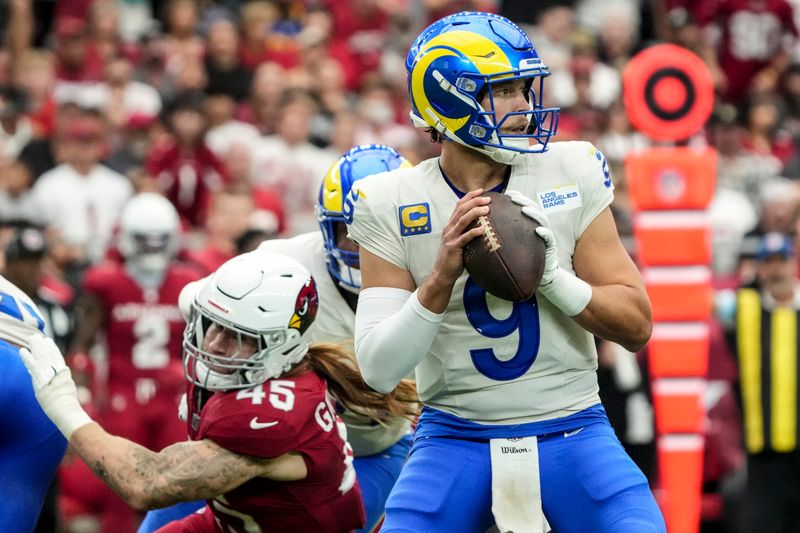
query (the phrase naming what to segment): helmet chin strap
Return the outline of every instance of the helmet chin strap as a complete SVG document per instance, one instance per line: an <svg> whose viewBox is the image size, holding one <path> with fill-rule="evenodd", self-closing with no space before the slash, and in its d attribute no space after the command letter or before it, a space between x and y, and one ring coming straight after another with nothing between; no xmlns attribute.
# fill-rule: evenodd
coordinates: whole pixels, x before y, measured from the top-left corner
<svg viewBox="0 0 800 533"><path fill-rule="evenodd" d="M361 274L359 269L350 267L340 259L337 259L339 269L340 277L342 277L341 273L345 272L349 272L350 281L352 285L346 283L340 279L337 284L343 289L353 294L358 294L361 286Z"/></svg>
<svg viewBox="0 0 800 533"><path fill-rule="evenodd" d="M450 140L458 143L471 149L481 153L489 157L496 162L508 165L514 165L523 161L523 153L513 150L496 147L478 146L467 144L454 134L445 129L442 133ZM528 143L527 139L521 138L511 138L504 141L507 145L516 144L520 148L528 148ZM498 137L494 134L492 138L495 139Z"/></svg>
<svg viewBox="0 0 800 533"><path fill-rule="evenodd" d="M306 341L299 344L290 351L282 354L284 357L269 357L261 369L253 370L247 370L244 375L248 382L259 379L258 383L279 377L290 370L294 366L302 360L308 352L310 344Z"/></svg>
<svg viewBox="0 0 800 533"><path fill-rule="evenodd" d="M492 147L478 147L470 146L470 147L487 155L495 161L502 164L513 165L521 162L523 153L515 150ZM511 138L503 140L504 144L523 149L530 147L528 139L524 138Z"/></svg>
<svg viewBox="0 0 800 533"><path fill-rule="evenodd" d="M357 288L349 285L341 281L338 281L338 286L342 288L344 290L352 294L358 295L360 291L360 288Z"/></svg>
<svg viewBox="0 0 800 533"><path fill-rule="evenodd" d="M474 146L466 143L453 133L448 130L438 119L434 113L429 109L429 116L437 122L433 128L450 140L486 155L496 162L508 165L514 165L520 163L523 159L523 152L496 147ZM503 141L505 145L513 146L520 149L525 149L530 146L527 138L515 137L511 137ZM410 117L415 127L422 128L427 128L432 127L421 117L411 110ZM496 133L492 135L492 141L499 142L498 137Z"/></svg>
<svg viewBox="0 0 800 533"><path fill-rule="evenodd" d="M234 372L230 374L223 374L210 369L207 364L200 360L196 360L195 365L196 379L198 384L204 388L211 391L221 391L239 388L242 386L241 372Z"/></svg>
<svg viewBox="0 0 800 533"><path fill-rule="evenodd" d="M524 137L511 137L501 140L503 144L516 149L511 149L501 148L497 146L472 146L464 143L456 137L457 141L467 146L488 156L496 162L508 165L513 165L517 164L523 160L523 152L517 150L525 150L530 147L529 139ZM491 141L495 144L500 144L501 137L498 133L499 129L492 132ZM533 112L533 107L532 102L529 102L529 110ZM478 108L483 112L486 111L479 104ZM530 117L527 123L530 124ZM489 119L491 123L491 115Z"/></svg>

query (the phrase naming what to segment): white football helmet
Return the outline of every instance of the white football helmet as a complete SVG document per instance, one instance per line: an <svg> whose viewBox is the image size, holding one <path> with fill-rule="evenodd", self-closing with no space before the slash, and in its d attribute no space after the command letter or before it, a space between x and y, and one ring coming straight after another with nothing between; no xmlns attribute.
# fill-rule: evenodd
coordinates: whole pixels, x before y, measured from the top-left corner
<svg viewBox="0 0 800 533"><path fill-rule="evenodd" d="M195 294L184 335L184 366L187 379L205 389L215 391L248 388L284 374L304 357L309 347L309 329L315 319L318 307L318 295L314 279L306 268L294 260L280 254L258 250L235 257L223 264ZM236 335L238 347L233 353L214 353L204 341L210 327L215 324ZM251 355L243 354L244 343L257 346Z"/></svg>
<svg viewBox="0 0 800 533"><path fill-rule="evenodd" d="M155 193L139 193L127 202L120 218L120 227L118 246L120 253L138 270L146 272L160 272L166 269L171 260L176 256L179 248L179 234L180 226L179 217L175 208L165 197Z"/></svg>

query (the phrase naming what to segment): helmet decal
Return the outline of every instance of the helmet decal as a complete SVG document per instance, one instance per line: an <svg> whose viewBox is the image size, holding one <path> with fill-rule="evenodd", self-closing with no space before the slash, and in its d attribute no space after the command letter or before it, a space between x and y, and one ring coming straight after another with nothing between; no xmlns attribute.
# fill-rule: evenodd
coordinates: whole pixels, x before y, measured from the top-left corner
<svg viewBox="0 0 800 533"><path fill-rule="evenodd" d="M314 278L310 277L305 285L303 286L298 294L295 305L295 311L287 327L298 330L301 336L315 320L319 305L318 295Z"/></svg>

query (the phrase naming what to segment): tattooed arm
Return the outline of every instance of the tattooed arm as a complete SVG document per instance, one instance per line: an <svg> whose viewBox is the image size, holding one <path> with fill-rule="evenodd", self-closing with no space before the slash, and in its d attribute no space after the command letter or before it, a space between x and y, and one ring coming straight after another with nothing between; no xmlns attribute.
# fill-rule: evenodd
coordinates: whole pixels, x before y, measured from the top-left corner
<svg viewBox="0 0 800 533"><path fill-rule="evenodd" d="M168 506L178 502L210 498L227 492L256 477L285 481L304 479L308 475L305 463L300 454L291 452L274 459L263 459L233 453L208 440L180 442L170 446L157 453L126 439L108 434L98 424L92 423L81 427L71 435L70 444L97 475L134 508L143 510Z"/></svg>
<svg viewBox="0 0 800 533"><path fill-rule="evenodd" d="M171 505L177 502L211 498L225 493L256 477L263 477L280 481L301 480L308 475L305 462L299 453L289 452L273 459L262 459L231 452L209 440L179 443L168 447L157 453L123 438L110 435L91 419L81 406L77 397L77 390L63 357L54 341L38 332L27 337L26 347L20 349L19 355L29 372L36 397L42 409L96 474L133 507L141 510Z"/></svg>

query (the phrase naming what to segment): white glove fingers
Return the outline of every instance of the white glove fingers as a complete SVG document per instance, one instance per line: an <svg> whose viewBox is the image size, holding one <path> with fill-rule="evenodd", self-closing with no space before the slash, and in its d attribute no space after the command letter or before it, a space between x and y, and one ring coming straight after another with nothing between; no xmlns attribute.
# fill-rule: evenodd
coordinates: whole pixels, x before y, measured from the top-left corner
<svg viewBox="0 0 800 533"><path fill-rule="evenodd" d="M543 225L539 227L535 230L538 235L544 240L547 247L553 246L554 242L554 236L553 231Z"/></svg>
<svg viewBox="0 0 800 533"><path fill-rule="evenodd" d="M538 222L542 227L549 227L549 220L545 214L538 207L534 206L526 206L522 208L522 213Z"/></svg>
<svg viewBox="0 0 800 533"><path fill-rule="evenodd" d="M31 353L44 365L53 367L56 373L67 367L65 360L58 347L52 339L42 334L34 334L29 337L28 341Z"/></svg>
<svg viewBox="0 0 800 533"><path fill-rule="evenodd" d="M38 366L31 353L28 349L23 347L19 349L19 353L21 360L31 376L32 380L34 383L35 387L39 388L39 377Z"/></svg>
<svg viewBox="0 0 800 533"><path fill-rule="evenodd" d="M527 205L535 205L534 201L527 197L523 195L508 195L512 202L516 204L524 206Z"/></svg>
<svg viewBox="0 0 800 533"><path fill-rule="evenodd" d="M523 194L515 190L507 190L503 193L511 199L513 203L520 205L533 205L534 201Z"/></svg>

